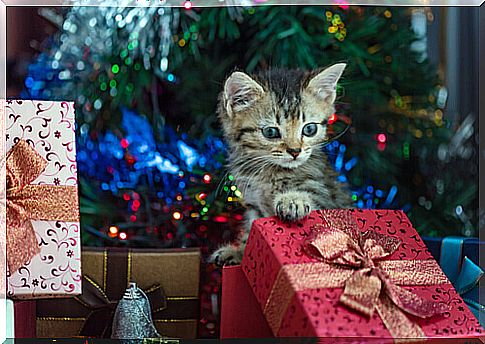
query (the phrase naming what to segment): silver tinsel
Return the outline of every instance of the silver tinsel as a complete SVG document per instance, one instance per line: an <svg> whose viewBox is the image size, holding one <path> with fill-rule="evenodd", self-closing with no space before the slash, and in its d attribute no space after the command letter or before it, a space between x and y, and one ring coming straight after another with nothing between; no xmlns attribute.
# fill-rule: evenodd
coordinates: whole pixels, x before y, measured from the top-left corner
<svg viewBox="0 0 485 344"><path fill-rule="evenodd" d="M119 69L125 64L131 65L138 60L144 69L163 79L169 74L169 55L173 40L172 36L179 28L180 9L168 7L128 7L129 1L101 0L99 6L82 6L86 1L77 1L73 7L67 10L41 9L40 14L59 27L60 31L47 51L44 69L48 71L46 81L50 86L41 92L40 97L52 99L74 99L78 105L89 104L88 108L82 107L83 121L89 124L96 119L102 109L116 97L119 91L117 87L111 87L105 92L100 92L98 77L111 74L114 61L120 62ZM163 119L157 104L153 104L154 113Z"/></svg>
<svg viewBox="0 0 485 344"><path fill-rule="evenodd" d="M123 68L132 70L135 61L140 64L142 69L146 70L160 78L173 82L174 76L170 73L173 56L171 49L175 36L181 31L187 31L189 23L200 19L196 11L167 6L128 7L131 2L126 0L101 0L98 6L85 6L86 0L74 1L74 6L68 9L41 8L39 13L59 28L59 32L49 44L36 68L41 68L39 73L33 72L36 83L36 93L32 97L62 100L73 99L82 110L84 123L93 123L102 110L116 98L115 104L120 104L127 97L117 97L120 90L116 87L100 90L101 78L110 79L113 66L116 62L121 74ZM243 9L250 4L245 0L227 0L220 3L228 7L228 13L233 20L242 21ZM163 117L156 98L156 84L152 83L152 114L163 121ZM81 107L86 104L87 108Z"/></svg>
<svg viewBox="0 0 485 344"><path fill-rule="evenodd" d="M83 1L78 2L67 13L64 18L50 9L41 9L39 13L58 26L62 33L60 37L61 43L56 54L56 60L65 62L59 68L65 67L71 62L75 65L84 60L83 56L88 48L90 55L104 57L119 55L120 51L129 47L129 56L133 59L142 58L146 69L152 69L156 72L165 72L168 67L168 63L161 63L162 59L167 59L169 54L172 41L172 32L178 28L179 10L168 7L126 7L131 2L124 0L118 1L106 0L100 2L99 6L83 6Z"/></svg>

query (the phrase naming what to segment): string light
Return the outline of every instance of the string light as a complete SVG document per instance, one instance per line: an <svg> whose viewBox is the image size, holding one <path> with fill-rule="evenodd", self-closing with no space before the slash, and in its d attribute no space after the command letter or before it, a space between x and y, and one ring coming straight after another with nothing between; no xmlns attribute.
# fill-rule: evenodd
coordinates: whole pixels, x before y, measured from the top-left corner
<svg viewBox="0 0 485 344"><path fill-rule="evenodd" d="M204 205L205 203L205 201L204 201L207 196L207 194L203 192L199 192L201 193L196 194L195 199L196 197L196 200L200 202L200 203Z"/></svg>
<svg viewBox="0 0 485 344"><path fill-rule="evenodd" d="M193 5L191 1L185 1L183 6L185 6L183 7L187 10L190 10L191 9Z"/></svg>
<svg viewBox="0 0 485 344"><path fill-rule="evenodd" d="M207 184L209 184L211 182L212 178L210 174L207 173L203 175L203 182Z"/></svg>
<svg viewBox="0 0 485 344"><path fill-rule="evenodd" d="M383 133L381 133L377 135L377 140L378 142L383 144L387 142L387 138L385 134Z"/></svg>
<svg viewBox="0 0 485 344"><path fill-rule="evenodd" d="M216 216L212 218L214 222L223 223L224 223L228 222L228 217L220 215L218 216Z"/></svg>
<svg viewBox="0 0 485 344"><path fill-rule="evenodd" d="M338 119L337 115L335 113L331 115L328 120L328 124L330 125L335 123Z"/></svg>
<svg viewBox="0 0 485 344"><path fill-rule="evenodd" d="M122 148L126 149L129 145L129 143L127 139L126 138L122 138L124 139L121 139L120 143L122 147Z"/></svg>
<svg viewBox="0 0 485 344"><path fill-rule="evenodd" d="M409 160L410 154L410 146L408 142L405 142L403 145L403 157L405 160Z"/></svg>
<svg viewBox="0 0 485 344"><path fill-rule="evenodd" d="M328 11L324 14L326 15L326 19L330 22L330 26L328 28L328 32L334 35L339 41L343 41L345 39L346 35L346 31L345 24L341 19L340 15L338 14L333 14L332 12Z"/></svg>
<svg viewBox="0 0 485 344"><path fill-rule="evenodd" d="M118 235L118 231L119 231L118 227L114 226L110 226L112 227L109 227L108 232L108 236L112 237L113 238L117 236Z"/></svg>
<svg viewBox="0 0 485 344"><path fill-rule="evenodd" d="M180 220L182 218L182 214L180 212L176 211L175 213L174 211L172 215L173 219L178 220Z"/></svg>
<svg viewBox="0 0 485 344"><path fill-rule="evenodd" d="M141 204L139 200L134 200L132 204L132 207L131 207L133 211L137 211L139 208Z"/></svg>

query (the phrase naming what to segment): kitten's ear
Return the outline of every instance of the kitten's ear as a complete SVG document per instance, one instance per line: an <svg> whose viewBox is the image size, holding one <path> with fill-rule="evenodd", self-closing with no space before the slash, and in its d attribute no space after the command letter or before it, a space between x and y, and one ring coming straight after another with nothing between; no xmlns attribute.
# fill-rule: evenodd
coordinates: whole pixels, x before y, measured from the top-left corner
<svg viewBox="0 0 485 344"><path fill-rule="evenodd" d="M235 113L249 107L253 102L261 97L264 93L263 87L245 73L239 72L233 72L225 82L224 91L224 102L228 115L231 116Z"/></svg>
<svg viewBox="0 0 485 344"><path fill-rule="evenodd" d="M308 84L307 89L319 97L320 97L326 102L330 104L334 102L336 97L336 87L337 83L341 76L346 66L346 63L339 63L331 66L327 68L315 76L310 80Z"/></svg>

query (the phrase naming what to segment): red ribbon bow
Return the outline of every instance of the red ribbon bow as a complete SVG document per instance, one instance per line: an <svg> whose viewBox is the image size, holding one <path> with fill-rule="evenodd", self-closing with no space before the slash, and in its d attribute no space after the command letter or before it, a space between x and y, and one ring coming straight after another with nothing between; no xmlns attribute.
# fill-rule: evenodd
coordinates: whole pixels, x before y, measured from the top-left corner
<svg viewBox="0 0 485 344"><path fill-rule="evenodd" d="M339 299L343 304L370 317L382 303L388 303L387 297L399 309L414 316L425 318L440 314L449 309L447 305L426 299L397 285L393 280L388 272L383 269L379 262L387 258L398 249L401 243L399 239L372 231L363 232L359 230L351 212L347 210L335 210L333 216L324 216L322 224L314 228L314 235L306 242L306 252L314 258L326 263L343 268L355 270L344 283L344 292ZM421 281L416 281L418 285L434 284L442 281L430 272L426 275L427 265L413 264L415 270L421 277ZM388 328L393 326L402 327L402 324L389 324L385 322ZM399 261L387 261L387 263L397 262Z"/></svg>

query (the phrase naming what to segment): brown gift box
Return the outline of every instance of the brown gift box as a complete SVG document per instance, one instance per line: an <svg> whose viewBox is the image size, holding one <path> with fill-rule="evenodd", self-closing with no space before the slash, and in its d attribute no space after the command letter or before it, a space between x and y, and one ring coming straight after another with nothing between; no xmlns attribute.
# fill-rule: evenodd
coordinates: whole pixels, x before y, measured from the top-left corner
<svg viewBox="0 0 485 344"><path fill-rule="evenodd" d="M179 338L196 338L199 310L200 251L196 249L152 249L84 248L82 252L83 280L83 293L77 297L53 300L37 300L37 338L98 337L110 338L111 333L111 324L116 304L122 297L130 282L134 282L149 295L154 323L159 333L164 337Z"/></svg>

